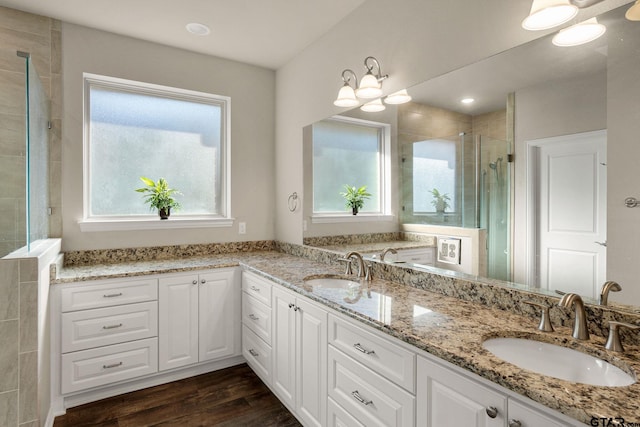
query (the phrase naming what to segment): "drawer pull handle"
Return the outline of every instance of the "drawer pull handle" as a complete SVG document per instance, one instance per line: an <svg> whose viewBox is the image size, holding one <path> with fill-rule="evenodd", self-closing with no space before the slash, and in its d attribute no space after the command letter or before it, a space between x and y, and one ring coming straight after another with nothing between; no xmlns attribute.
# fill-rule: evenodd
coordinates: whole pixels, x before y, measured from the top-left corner
<svg viewBox="0 0 640 427"><path fill-rule="evenodd" d="M124 326L122 325L124 324L120 323L116 325L103 326L103 329L107 330L112 329L118 328Z"/></svg>
<svg viewBox="0 0 640 427"><path fill-rule="evenodd" d="M110 298L122 296L124 294L121 292L117 293L111 294L104 294L103 297L106 298Z"/></svg>
<svg viewBox="0 0 640 427"><path fill-rule="evenodd" d="M259 288L255 286L251 286L251 290L255 291L256 292L260 292L260 288Z"/></svg>
<svg viewBox="0 0 640 427"><path fill-rule="evenodd" d="M123 365L123 363L122 361L120 362L108 365L103 365L103 368L106 369L115 368Z"/></svg>
<svg viewBox="0 0 640 427"><path fill-rule="evenodd" d="M362 397L359 393L358 390L356 390L351 393L354 398L362 404L366 406L373 404L374 403L370 400L367 400Z"/></svg>
<svg viewBox="0 0 640 427"><path fill-rule="evenodd" d="M248 350L250 354L254 357L259 357L259 353L253 349L250 349Z"/></svg>
<svg viewBox="0 0 640 427"><path fill-rule="evenodd" d="M357 343L352 346L355 348L355 349L367 355L375 354L375 351L373 350L369 350L363 347L360 343Z"/></svg>
<svg viewBox="0 0 640 427"><path fill-rule="evenodd" d="M492 419L497 417L498 413L498 409L496 407L490 406L486 408L486 414Z"/></svg>
<svg viewBox="0 0 640 427"><path fill-rule="evenodd" d="M253 314L249 314L250 315L248 317L252 320L256 321L259 320L259 316L258 318L257 316Z"/></svg>

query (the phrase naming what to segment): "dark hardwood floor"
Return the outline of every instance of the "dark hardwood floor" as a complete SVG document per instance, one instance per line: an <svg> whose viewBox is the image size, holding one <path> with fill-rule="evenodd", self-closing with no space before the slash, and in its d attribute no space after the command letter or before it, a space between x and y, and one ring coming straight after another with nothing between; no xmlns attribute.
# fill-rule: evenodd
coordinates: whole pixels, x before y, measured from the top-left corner
<svg viewBox="0 0 640 427"><path fill-rule="evenodd" d="M203 426L297 426L301 425L251 370L247 365L243 364L238 366L98 401L69 409L65 415L55 419L54 427L69 427L90 426L113 427L165 426L186 426L190 427Z"/></svg>

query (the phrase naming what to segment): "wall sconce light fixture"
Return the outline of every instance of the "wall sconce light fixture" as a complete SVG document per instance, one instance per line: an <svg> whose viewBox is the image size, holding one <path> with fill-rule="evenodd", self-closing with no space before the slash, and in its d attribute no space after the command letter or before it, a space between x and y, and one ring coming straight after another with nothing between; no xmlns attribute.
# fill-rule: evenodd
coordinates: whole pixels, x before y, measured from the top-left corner
<svg viewBox="0 0 640 427"><path fill-rule="evenodd" d="M592 41L602 36L606 31L606 27L598 22L595 17L561 30L553 37L552 42L554 45L562 47L568 47L581 45Z"/></svg>
<svg viewBox="0 0 640 427"><path fill-rule="evenodd" d="M530 14L522 21L522 27L527 30L543 30L555 27L569 21L577 15L579 8L568 0L533 0Z"/></svg>
<svg viewBox="0 0 640 427"><path fill-rule="evenodd" d="M379 98L372 101L366 103L360 107L361 110L367 112L379 112L385 110L386 108L382 103L381 99Z"/></svg>
<svg viewBox="0 0 640 427"><path fill-rule="evenodd" d="M384 111L385 107L381 102L382 92L382 81L390 77L386 74L382 75L380 64L376 58L370 56L365 58L364 63L366 71L359 84L356 74L350 69L343 70L342 75L343 85L340 89L334 105L341 107L354 107L361 103L358 98L367 100L372 99L376 100L365 103L361 108L363 111L372 112ZM408 102L412 99L405 88L387 96L384 100L386 104L400 104Z"/></svg>
<svg viewBox="0 0 640 427"><path fill-rule="evenodd" d="M345 69L342 73L342 78L344 83L339 91L337 99L334 101L334 105L341 107L353 107L358 105L359 101L357 100L355 92L353 88L350 84L352 77L354 81L354 86L357 87L357 77L353 71L349 69Z"/></svg>

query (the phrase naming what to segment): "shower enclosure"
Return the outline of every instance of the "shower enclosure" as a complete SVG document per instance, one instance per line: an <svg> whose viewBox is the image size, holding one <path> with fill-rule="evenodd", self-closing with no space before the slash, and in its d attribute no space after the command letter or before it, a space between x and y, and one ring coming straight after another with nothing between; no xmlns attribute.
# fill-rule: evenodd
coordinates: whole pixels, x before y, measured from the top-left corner
<svg viewBox="0 0 640 427"><path fill-rule="evenodd" d="M0 77L0 85L7 96L2 104L3 119L0 159L0 258L26 245L28 251L35 241L48 238L49 223L48 218L49 197L48 178L48 154L49 102L40 79L28 53L17 52L17 61L21 61L16 73L3 73Z"/></svg>
<svg viewBox="0 0 640 427"><path fill-rule="evenodd" d="M454 136L430 139L404 144L402 148L402 175L403 185L402 222L487 229L487 272L489 277L504 280L510 280L510 187L511 183L510 144L506 141L468 133L463 133Z"/></svg>

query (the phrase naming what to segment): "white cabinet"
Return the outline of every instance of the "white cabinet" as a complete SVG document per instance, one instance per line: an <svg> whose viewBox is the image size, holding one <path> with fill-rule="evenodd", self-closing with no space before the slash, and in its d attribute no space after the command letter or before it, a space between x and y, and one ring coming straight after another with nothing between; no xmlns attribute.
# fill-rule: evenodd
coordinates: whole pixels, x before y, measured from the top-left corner
<svg viewBox="0 0 640 427"><path fill-rule="evenodd" d="M428 427L438 427L448 425L460 425L472 427L503 427L507 425L507 397L470 379L425 358L419 356L417 366L417 425Z"/></svg>
<svg viewBox="0 0 640 427"><path fill-rule="evenodd" d="M327 312L303 297L298 296L278 286L272 288L272 348L273 352L272 389L284 403L294 410L305 425L314 426L326 426L327 370Z"/></svg>
<svg viewBox="0 0 640 427"><path fill-rule="evenodd" d="M158 369L157 346L157 279L151 277L135 280L125 280L119 279L64 285L56 289L60 294L52 314L57 318L52 323L58 327L54 332L58 351L54 358L60 362L59 392L63 394L73 393L97 387L156 373Z"/></svg>
<svg viewBox="0 0 640 427"><path fill-rule="evenodd" d="M163 371L201 362L219 359L239 354L240 340L240 287L236 277L236 269L226 269L196 274L185 274L159 278L159 369Z"/></svg>
<svg viewBox="0 0 640 427"><path fill-rule="evenodd" d="M561 414L533 403L527 404L521 399L511 396L511 392L496 386L482 384L471 376L462 374L424 357L418 357L417 372L417 426L436 427L447 425L454 425L496 427L538 427L542 426L557 427L578 426L582 424Z"/></svg>

